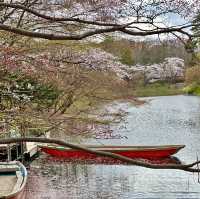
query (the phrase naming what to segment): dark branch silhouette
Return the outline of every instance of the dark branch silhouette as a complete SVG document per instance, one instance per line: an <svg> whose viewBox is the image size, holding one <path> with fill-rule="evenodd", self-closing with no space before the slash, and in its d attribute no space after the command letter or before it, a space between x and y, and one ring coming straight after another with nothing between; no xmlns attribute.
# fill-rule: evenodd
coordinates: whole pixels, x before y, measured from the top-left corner
<svg viewBox="0 0 200 199"><path fill-rule="evenodd" d="M133 159L116 154L110 152L98 151L91 149L88 148L81 145L74 144L68 143L64 141L58 139L42 138L35 138L25 137L23 138L14 138L2 139L0 140L0 144L7 144L25 142L33 142L46 143L50 143L60 145L62 146L71 148L85 151L89 153L94 154L99 156L108 157L115 159L120 160L127 163L137 166L154 169L173 169L186 171L196 173L200 172L200 169L196 168L192 168L200 163L200 161L197 161L190 164L183 164L179 165L175 164L163 164L161 165L157 164L153 164Z"/></svg>
<svg viewBox="0 0 200 199"><path fill-rule="evenodd" d="M97 6L93 3L89 1L83 2L91 6L91 3L93 9L82 11L76 11L72 14L70 14L70 6L66 10L66 6L60 2L56 4L50 1L47 5L39 1L33 1L27 0L26 3L6 3L0 2L1 13L5 9L10 10L10 14L5 16L3 21L0 24L0 30L9 32L24 36L52 40L81 40L85 38L104 33L120 32L121 34L125 34L133 36L142 36L140 37L163 34L167 34L172 33L175 37L178 33L186 36L190 39L194 36L188 30L195 26L199 26L200 24L188 23L187 25L173 26L159 26L156 19L169 13L179 14L183 11L186 16L190 6L185 3L181 3L174 0L174 6L171 2L165 1L159 1L147 2L143 0L135 0L129 4L124 1L117 0L116 3L111 2L110 4L104 6L102 5ZM52 27L53 23L58 29L62 29L62 33L58 33L57 30L48 29L48 27ZM81 28L77 31L76 29L72 30L65 29L70 26ZM131 22L126 22L125 17L132 17ZM145 26L152 26L148 29L139 27L143 24ZM120 10L120 5L127 6ZM44 25L43 28L37 26L37 24ZM58 15L55 13L63 13L66 15ZM99 17L90 17L90 15L96 15ZM112 8L115 12L115 14L111 13ZM138 1L140 4L133 3ZM16 17L16 21L14 24L13 22ZM97 19L101 17L106 19ZM120 18L125 20L119 21ZM23 27L23 20L25 25ZM28 22L31 24L27 26Z"/></svg>

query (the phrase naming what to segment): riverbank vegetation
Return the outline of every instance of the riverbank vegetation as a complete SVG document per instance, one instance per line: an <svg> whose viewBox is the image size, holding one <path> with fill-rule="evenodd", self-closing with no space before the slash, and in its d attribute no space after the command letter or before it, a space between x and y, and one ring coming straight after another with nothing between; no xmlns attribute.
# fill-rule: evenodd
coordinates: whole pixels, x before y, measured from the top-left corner
<svg viewBox="0 0 200 199"><path fill-rule="evenodd" d="M191 43L190 43L194 50L193 52L192 50L192 60L191 65L190 67L186 69L185 80L187 85L184 89L184 92L188 94L196 95L200 96L200 54L199 50L200 44L200 40L199 36L197 37L195 37ZM192 30L194 33L199 35L200 31L200 26L196 26L192 28ZM199 23L200 21L200 14L198 13L194 18L193 23Z"/></svg>
<svg viewBox="0 0 200 199"><path fill-rule="evenodd" d="M117 66L121 64L126 67L131 63L127 52L126 56L119 54L119 61L116 62L112 61L112 56L101 51L92 50L94 47L98 49L103 44L94 44L93 42L59 41L37 41L33 39L13 41L10 37L6 41L8 46L2 46L1 57L1 99L0 103L2 112L1 119L7 121L8 125L3 128L3 132L12 131L18 132L22 131L26 134L33 135L41 135L47 132L56 132L61 134L64 132L71 135L87 135L91 133L92 127L105 126L119 118L115 112L110 119L106 119L106 113L104 113L105 118L99 116L101 115L94 111L103 105L118 100L127 100L136 104L142 104L134 97L149 96L172 95L181 94L181 90L173 84L163 82L157 83L146 84L142 77L131 80L122 78L119 74ZM13 46L8 47L12 41ZM113 53L118 47L113 48ZM135 46L130 48L135 51ZM10 113L14 115L10 119ZM103 66L109 64L108 68ZM122 45L122 40L118 43Z"/></svg>
<svg viewBox="0 0 200 199"><path fill-rule="evenodd" d="M182 85L179 86L179 84L171 84L164 82L160 82L162 83L155 83L149 84L145 86L139 85L141 86L136 86L136 87L133 92L134 94L134 96L141 97L157 96L161 96L176 95L183 94L184 92L182 88Z"/></svg>
<svg viewBox="0 0 200 199"><path fill-rule="evenodd" d="M39 135L56 130L57 134L63 132L70 134L85 134L90 131L91 126L106 125L113 121L115 115L109 120L104 118L98 119L96 113L92 115L92 110L97 109L99 105L112 102L113 100L126 99L129 97L129 91L133 88L129 88L127 82L121 79L113 71L108 71L96 70L92 68L95 64L99 64L98 60L91 63L87 56L80 59L80 56L90 48L90 44L84 44L75 45L76 42L55 42L35 41L30 39L26 47L20 48L18 43L11 47L2 47L1 55L0 88L1 93L0 97L1 121L7 121L7 126L2 126L2 132L14 131L18 132L22 131L29 135ZM24 42L20 40L20 45Z"/></svg>
<svg viewBox="0 0 200 199"><path fill-rule="evenodd" d="M188 94L196 95L200 96L200 62L198 63L194 66L191 67L186 70L186 82L187 86L182 90Z"/></svg>

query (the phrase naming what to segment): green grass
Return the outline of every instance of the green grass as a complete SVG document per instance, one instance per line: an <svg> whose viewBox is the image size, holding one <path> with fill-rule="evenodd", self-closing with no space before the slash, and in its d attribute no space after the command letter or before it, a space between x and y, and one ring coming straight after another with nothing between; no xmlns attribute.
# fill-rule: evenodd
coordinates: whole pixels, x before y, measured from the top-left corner
<svg viewBox="0 0 200 199"><path fill-rule="evenodd" d="M200 85L196 83L193 83L193 84L186 86L183 90L184 92L191 95L195 95L200 96Z"/></svg>
<svg viewBox="0 0 200 199"><path fill-rule="evenodd" d="M171 85L166 83L155 83L144 86L138 86L134 91L134 96L142 97L155 96L164 96L173 95L182 94L184 93L182 89L181 88L177 88L175 85Z"/></svg>

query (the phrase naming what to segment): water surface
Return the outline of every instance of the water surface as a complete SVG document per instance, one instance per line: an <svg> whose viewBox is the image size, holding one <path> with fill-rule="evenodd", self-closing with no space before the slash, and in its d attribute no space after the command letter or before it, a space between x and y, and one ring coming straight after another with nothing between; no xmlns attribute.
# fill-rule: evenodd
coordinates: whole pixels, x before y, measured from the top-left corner
<svg viewBox="0 0 200 199"><path fill-rule="evenodd" d="M31 167L29 181L27 188L27 199L82 199L121 199L140 198L157 199L184 198L195 199L200 198L200 184L198 184L198 175L182 171L170 170L154 170L135 166L125 165L105 165L99 164L95 165L82 162L67 162L63 160L59 160L44 155L34 162ZM179 144L185 144L186 148L179 152L176 156L185 163L189 163L196 160L200 155L200 98L193 96L169 96L165 97L156 97L146 98L147 102L144 106L134 107L128 103L116 103L109 108L111 109L117 106L129 112L123 123L113 125L112 128L115 135L121 135L122 139L101 139L95 140L89 139L84 142L95 142L103 144L142 145Z"/></svg>

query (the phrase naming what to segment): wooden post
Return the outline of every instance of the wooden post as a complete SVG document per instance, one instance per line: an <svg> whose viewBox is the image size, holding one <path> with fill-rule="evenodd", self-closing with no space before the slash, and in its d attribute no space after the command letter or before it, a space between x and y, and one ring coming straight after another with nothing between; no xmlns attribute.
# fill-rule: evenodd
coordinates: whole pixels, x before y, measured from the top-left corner
<svg viewBox="0 0 200 199"><path fill-rule="evenodd" d="M11 161L12 160L11 153L11 148L9 143L7 146L7 161Z"/></svg>
<svg viewBox="0 0 200 199"><path fill-rule="evenodd" d="M26 145L27 147L26 142L21 142L21 150L22 162L24 162L24 154L27 149ZM21 123L21 137L24 138L26 134L26 130L25 125L24 123Z"/></svg>
<svg viewBox="0 0 200 199"><path fill-rule="evenodd" d="M19 157L19 152L18 147L19 149L19 144L17 142L15 148L16 146L16 157L17 161Z"/></svg>
<svg viewBox="0 0 200 199"><path fill-rule="evenodd" d="M7 161L11 161L12 160L11 153L11 147L9 143L7 146ZM8 136L10 139L11 137L11 133L9 131Z"/></svg>

